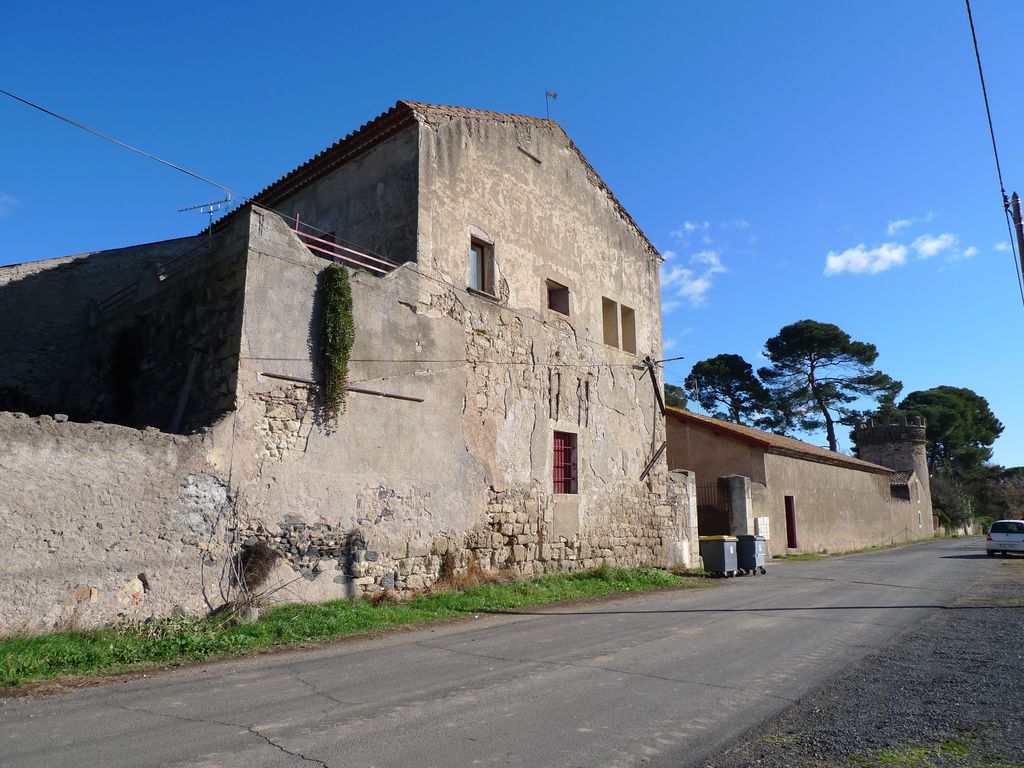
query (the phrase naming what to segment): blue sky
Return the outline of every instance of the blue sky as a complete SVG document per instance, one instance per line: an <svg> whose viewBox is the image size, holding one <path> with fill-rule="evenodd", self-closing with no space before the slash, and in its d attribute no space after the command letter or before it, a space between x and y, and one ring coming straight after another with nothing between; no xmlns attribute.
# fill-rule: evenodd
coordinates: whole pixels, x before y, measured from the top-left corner
<svg viewBox="0 0 1024 768"><path fill-rule="evenodd" d="M757 367L764 342L783 325L806 317L833 323L880 348L879 367L904 382L905 392L944 384L969 387L986 397L1007 429L996 445L995 460L1006 465L1024 465L1024 404L1020 400L1022 308L1003 219L964 4L955 0L837 2L569 3L358 3L234 4L0 3L0 86L250 194L402 98L543 116L545 86L560 93L551 110L664 254L665 345L687 361L668 365L668 380L679 384L693 362L726 351L740 354ZM0 97L0 265L192 234L205 224L201 215L176 209L217 198L217 191ZM975 0L974 9L1007 187L1024 189L1023 102L1016 30L1024 29L1024 2Z"/></svg>

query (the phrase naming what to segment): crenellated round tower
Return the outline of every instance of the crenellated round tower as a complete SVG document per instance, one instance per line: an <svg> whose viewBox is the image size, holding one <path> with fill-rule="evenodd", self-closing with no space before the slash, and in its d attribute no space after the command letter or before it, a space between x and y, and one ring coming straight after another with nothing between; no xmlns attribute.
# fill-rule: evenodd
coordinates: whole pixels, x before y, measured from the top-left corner
<svg viewBox="0 0 1024 768"><path fill-rule="evenodd" d="M926 447L926 420L918 417L904 417L895 421L887 421L871 419L855 427L855 439L861 459L900 471L914 470L921 485L930 498L930 486Z"/></svg>

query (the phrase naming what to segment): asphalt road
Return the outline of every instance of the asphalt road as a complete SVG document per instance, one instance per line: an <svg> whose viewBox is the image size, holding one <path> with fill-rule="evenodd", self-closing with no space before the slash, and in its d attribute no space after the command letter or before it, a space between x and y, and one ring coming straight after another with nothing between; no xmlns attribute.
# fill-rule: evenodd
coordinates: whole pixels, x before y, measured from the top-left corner
<svg viewBox="0 0 1024 768"><path fill-rule="evenodd" d="M516 615L484 616L469 622L341 643L329 647L210 665L38 699L13 699L0 704L0 766L20 766L217 766L442 767L480 765L567 766L687 766L712 755L843 669L957 599L1000 561L975 557L983 543L976 539L945 541L827 560L769 564L768 575L727 580L717 589L666 592Z"/></svg>

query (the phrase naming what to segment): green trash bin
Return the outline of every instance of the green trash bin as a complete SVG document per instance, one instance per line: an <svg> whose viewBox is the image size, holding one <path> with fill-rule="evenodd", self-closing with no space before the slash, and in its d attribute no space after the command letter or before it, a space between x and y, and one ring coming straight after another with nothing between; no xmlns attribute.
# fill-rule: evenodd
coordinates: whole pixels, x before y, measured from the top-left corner
<svg viewBox="0 0 1024 768"><path fill-rule="evenodd" d="M726 577L734 576L737 570L737 538L732 536L701 536L698 541L705 572L711 575Z"/></svg>
<svg viewBox="0 0 1024 768"><path fill-rule="evenodd" d="M766 574L764 566L766 561L766 537L754 535L740 535L738 538L737 553L738 569L747 574L757 574L759 569L761 574Z"/></svg>

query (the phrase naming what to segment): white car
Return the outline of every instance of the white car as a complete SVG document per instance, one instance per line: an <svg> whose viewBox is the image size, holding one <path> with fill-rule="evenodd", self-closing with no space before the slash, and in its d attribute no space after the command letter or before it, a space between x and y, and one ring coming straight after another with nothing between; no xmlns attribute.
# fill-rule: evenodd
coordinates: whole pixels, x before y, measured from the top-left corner
<svg viewBox="0 0 1024 768"><path fill-rule="evenodd" d="M993 523L986 538L986 552L987 556L993 556L998 552L1005 554L1012 552L1024 552L1024 521L1016 520L1001 520Z"/></svg>

